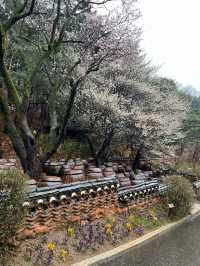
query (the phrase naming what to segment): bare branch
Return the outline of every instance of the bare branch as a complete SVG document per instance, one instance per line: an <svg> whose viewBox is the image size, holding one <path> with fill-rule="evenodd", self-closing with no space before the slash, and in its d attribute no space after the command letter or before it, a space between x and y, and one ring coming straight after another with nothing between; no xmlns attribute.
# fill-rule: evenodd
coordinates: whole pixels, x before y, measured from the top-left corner
<svg viewBox="0 0 200 266"><path fill-rule="evenodd" d="M25 9L28 3L28 0L26 0L20 11L22 12L19 12L19 11L5 23L4 27L5 31L7 31L16 23L20 20L25 18L33 14L34 9L36 1L37 0L32 0L31 3L29 10L25 13L23 14L21 14Z"/></svg>
<svg viewBox="0 0 200 266"><path fill-rule="evenodd" d="M84 44L84 42L79 40L63 40L62 43L76 44Z"/></svg>
<svg viewBox="0 0 200 266"><path fill-rule="evenodd" d="M57 11L56 18L54 20L52 28L50 40L50 44L49 44L50 46L54 43L55 35L58 24L60 18L60 14L61 10L60 11L61 7L61 0L58 0L57 7Z"/></svg>
<svg viewBox="0 0 200 266"><path fill-rule="evenodd" d="M94 1L89 1L89 4L98 5L102 5L112 1L114 0L104 0L102 1L96 1L98 2Z"/></svg>

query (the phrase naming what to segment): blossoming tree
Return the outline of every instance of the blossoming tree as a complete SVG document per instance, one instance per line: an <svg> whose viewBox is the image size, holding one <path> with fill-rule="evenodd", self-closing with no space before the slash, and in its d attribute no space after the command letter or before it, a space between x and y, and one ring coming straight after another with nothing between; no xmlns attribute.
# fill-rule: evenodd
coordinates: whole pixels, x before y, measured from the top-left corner
<svg viewBox="0 0 200 266"><path fill-rule="evenodd" d="M3 83L1 87L0 100L1 113L4 119L6 131L21 162L24 171L31 177L38 177L40 174L41 164L50 158L56 151L63 140L74 101L78 89L90 73L98 70L101 64L106 60L110 62L115 55L119 57L124 38L116 34L115 28L123 27L128 21L130 14L123 13L111 18L108 15L106 18L95 15L95 7L105 4L111 0L96 0L92 1L88 0L72 0L68 1L60 0L55 1L51 0L44 1L30 0L19 1L1 1L0 6L1 11L0 30L0 72ZM29 101L35 91L34 80L39 78L44 79L44 71L47 67L46 73L50 79L51 75L55 75L55 63L57 60L57 65L61 64L63 68L62 83L58 82L51 84L46 83L48 94L52 94L52 90L57 88L60 92L65 83L68 91L61 121L59 134L53 138L49 149L39 157L37 146L37 141L27 120L27 112ZM63 63L62 60L66 51L68 60ZM11 105L15 110L15 120L11 113ZM116 18L120 18L119 23ZM67 63L66 67L63 65Z"/></svg>

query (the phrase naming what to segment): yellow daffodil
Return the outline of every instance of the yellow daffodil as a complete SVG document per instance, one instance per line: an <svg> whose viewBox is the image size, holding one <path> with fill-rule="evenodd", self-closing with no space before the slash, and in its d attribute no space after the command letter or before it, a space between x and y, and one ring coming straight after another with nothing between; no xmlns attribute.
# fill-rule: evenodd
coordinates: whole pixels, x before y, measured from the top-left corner
<svg viewBox="0 0 200 266"><path fill-rule="evenodd" d="M49 242L47 246L48 250L53 251L54 250L56 246L54 242Z"/></svg>
<svg viewBox="0 0 200 266"><path fill-rule="evenodd" d="M112 235L112 225L110 224L106 224L105 227L105 233L110 236Z"/></svg>
<svg viewBox="0 0 200 266"><path fill-rule="evenodd" d="M106 224L105 227L107 229L112 229L112 225L110 224Z"/></svg>
<svg viewBox="0 0 200 266"><path fill-rule="evenodd" d="M129 230L127 231L131 231L133 227L131 223L127 222L129 223L126 223L126 228Z"/></svg>
<svg viewBox="0 0 200 266"><path fill-rule="evenodd" d="M112 236L112 229L108 229L110 228L106 229L106 234L110 236Z"/></svg>
<svg viewBox="0 0 200 266"><path fill-rule="evenodd" d="M67 235L68 237L72 237L74 234L74 230L70 225L67 229Z"/></svg>
<svg viewBox="0 0 200 266"><path fill-rule="evenodd" d="M64 262L65 261L66 261L68 257L68 251L67 251L63 249L61 249L60 252L60 256Z"/></svg>
<svg viewBox="0 0 200 266"><path fill-rule="evenodd" d="M158 219L155 215L153 218L154 221L158 221Z"/></svg>

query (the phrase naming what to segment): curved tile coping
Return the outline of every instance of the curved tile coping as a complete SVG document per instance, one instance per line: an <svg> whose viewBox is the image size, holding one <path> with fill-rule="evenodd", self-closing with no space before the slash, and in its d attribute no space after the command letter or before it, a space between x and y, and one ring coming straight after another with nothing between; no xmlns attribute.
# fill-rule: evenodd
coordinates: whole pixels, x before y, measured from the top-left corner
<svg viewBox="0 0 200 266"><path fill-rule="evenodd" d="M37 192L27 193L27 198L30 200L47 197L60 194L62 193L66 193L65 194L79 191L83 189L96 188L106 185L108 185L117 184L117 180L116 176L110 176L112 177L97 179L90 180L88 181L76 182L69 184L65 184L53 187L37 188Z"/></svg>

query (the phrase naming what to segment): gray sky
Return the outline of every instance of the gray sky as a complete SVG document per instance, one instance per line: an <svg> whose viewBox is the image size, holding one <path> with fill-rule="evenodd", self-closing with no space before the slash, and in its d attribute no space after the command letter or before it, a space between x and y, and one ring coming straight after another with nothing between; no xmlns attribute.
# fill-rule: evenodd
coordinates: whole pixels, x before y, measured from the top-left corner
<svg viewBox="0 0 200 266"><path fill-rule="evenodd" d="M148 56L154 64L161 66L160 74L167 77L172 78L184 85L191 85L200 91L200 0L138 0L139 7L142 13L142 17L140 20L143 30L143 41L142 45ZM120 0L113 0L110 5L111 9L115 8L119 4Z"/></svg>
<svg viewBox="0 0 200 266"><path fill-rule="evenodd" d="M161 66L161 73L167 77L171 77L186 85L190 84L200 90L200 1L198 0L138 0L142 15L141 22L143 26L143 39L144 37L143 46L152 62Z"/></svg>

